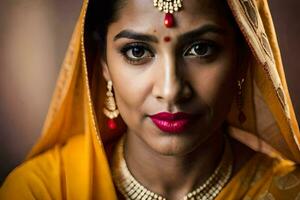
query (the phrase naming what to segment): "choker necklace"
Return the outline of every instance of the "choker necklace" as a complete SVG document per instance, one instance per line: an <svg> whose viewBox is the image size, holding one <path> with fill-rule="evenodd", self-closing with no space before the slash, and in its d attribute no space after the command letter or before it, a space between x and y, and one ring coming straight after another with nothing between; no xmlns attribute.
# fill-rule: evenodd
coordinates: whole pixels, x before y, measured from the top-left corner
<svg viewBox="0 0 300 200"><path fill-rule="evenodd" d="M167 200L166 198L159 194L153 192L146 188L133 177L128 168L124 156L124 135L117 144L113 159L112 172L114 181L118 189L124 197L128 200ZM204 183L193 190L184 196L183 200L213 200L219 194L226 184L231 176L233 164L233 160L232 151L228 139L226 139L225 148L222 158L219 164L213 173Z"/></svg>

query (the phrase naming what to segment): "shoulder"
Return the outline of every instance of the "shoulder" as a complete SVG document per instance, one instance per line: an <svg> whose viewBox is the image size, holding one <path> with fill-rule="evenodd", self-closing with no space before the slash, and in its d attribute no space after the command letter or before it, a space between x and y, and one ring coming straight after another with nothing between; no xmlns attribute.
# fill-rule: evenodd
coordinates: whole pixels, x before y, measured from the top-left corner
<svg viewBox="0 0 300 200"><path fill-rule="evenodd" d="M60 169L59 165L60 161L59 154L59 147L56 147L32 159L25 162L12 171L8 176L5 181L0 190L0 199L51 199L52 191L48 191L49 185L53 188L51 190L55 191L59 186L59 179Z"/></svg>
<svg viewBox="0 0 300 200"><path fill-rule="evenodd" d="M260 194L259 199L296 199L300 199L300 166L294 162L277 157L271 157L264 156L264 158L269 159L272 164L265 170L267 171L266 176L268 178L263 181Z"/></svg>
<svg viewBox="0 0 300 200"><path fill-rule="evenodd" d="M279 162L278 166L275 171L268 191L270 198L272 195L274 199L286 199L284 198L293 199L300 199L300 166L296 164L289 161L282 161L280 162Z"/></svg>
<svg viewBox="0 0 300 200"><path fill-rule="evenodd" d="M296 164L288 160L283 159L276 155L267 155L263 153L257 152L245 165L241 170L232 180L224 194L232 197L232 191L238 191L235 195L233 199L237 199L252 200L256 199L263 200L288 199L296 199L300 200L300 167Z"/></svg>
<svg viewBox="0 0 300 200"><path fill-rule="evenodd" d="M63 185L64 163L64 157L68 157L69 152L82 145L82 136L76 136L69 139L65 145L58 145L39 155L25 162L13 170L8 176L3 184L0 189L0 199L61 199L61 193Z"/></svg>

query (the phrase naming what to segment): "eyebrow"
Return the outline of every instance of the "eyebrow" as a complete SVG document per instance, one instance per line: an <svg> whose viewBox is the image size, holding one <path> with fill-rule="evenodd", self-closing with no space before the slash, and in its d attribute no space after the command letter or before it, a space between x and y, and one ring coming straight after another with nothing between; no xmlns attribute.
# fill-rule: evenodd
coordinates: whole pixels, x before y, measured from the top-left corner
<svg viewBox="0 0 300 200"><path fill-rule="evenodd" d="M202 26L193 30L183 34L179 36L178 40L182 40L186 38L193 38L210 32L218 34L225 34L226 32L225 30L216 25L211 24L207 24L207 25ZM115 41L122 38L132 39L141 41L158 43L158 38L155 36L148 34L144 34L136 32L132 30L127 29L122 31L115 36L113 40Z"/></svg>
<svg viewBox="0 0 300 200"><path fill-rule="evenodd" d="M153 36L153 35L137 33L137 32L130 30L123 30L114 37L114 41L115 41L122 38L132 39L142 41L149 42L153 42L157 43L158 41L157 37Z"/></svg>
<svg viewBox="0 0 300 200"><path fill-rule="evenodd" d="M210 24L206 24L208 25L201 26L193 30L183 34L179 36L178 40L180 41L181 40L192 38L209 33L213 33L217 34L222 35L226 34L226 31L220 27L216 25Z"/></svg>

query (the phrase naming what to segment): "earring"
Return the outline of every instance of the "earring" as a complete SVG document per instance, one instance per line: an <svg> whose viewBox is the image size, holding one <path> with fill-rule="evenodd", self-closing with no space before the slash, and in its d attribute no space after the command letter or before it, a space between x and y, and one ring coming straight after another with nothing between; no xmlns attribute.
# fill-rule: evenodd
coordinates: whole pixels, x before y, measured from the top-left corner
<svg viewBox="0 0 300 200"><path fill-rule="evenodd" d="M237 105L239 113L238 116L239 121L242 125L246 120L246 117L242 109L243 105L243 92L242 94L243 85L245 81L245 80L243 77L242 79L237 81L238 86L237 101Z"/></svg>
<svg viewBox="0 0 300 200"><path fill-rule="evenodd" d="M117 124L114 119L118 117L119 113L119 111L117 108L113 94L112 89L112 81L108 81L107 84L107 90L108 90L106 94L107 97L105 102L105 106L103 110L104 115L108 118L107 124L109 128L109 129L113 130L117 128Z"/></svg>

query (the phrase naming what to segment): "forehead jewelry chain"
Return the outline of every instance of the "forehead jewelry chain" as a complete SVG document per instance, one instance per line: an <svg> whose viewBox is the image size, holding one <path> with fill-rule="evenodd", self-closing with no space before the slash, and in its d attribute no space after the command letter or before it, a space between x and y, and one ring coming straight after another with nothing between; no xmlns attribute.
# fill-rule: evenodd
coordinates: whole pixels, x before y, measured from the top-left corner
<svg viewBox="0 0 300 200"><path fill-rule="evenodd" d="M136 180L130 172L125 161L123 149L124 149L124 136L117 145L113 160L113 168L112 172L114 180L118 189L127 200L167 200L166 198L149 190ZM226 139L226 143L225 148L222 159L212 175L201 185L195 189L184 196L183 200L212 200L216 198L216 197L224 187L228 181L230 177L232 172L233 160L232 151L228 139Z"/></svg>
<svg viewBox="0 0 300 200"><path fill-rule="evenodd" d="M164 23L167 28L170 28L174 26L175 25L175 21L174 18L173 13L179 11L183 6L182 2L184 1L182 0L153 0L154 7L156 7L161 11L165 13L165 16Z"/></svg>

